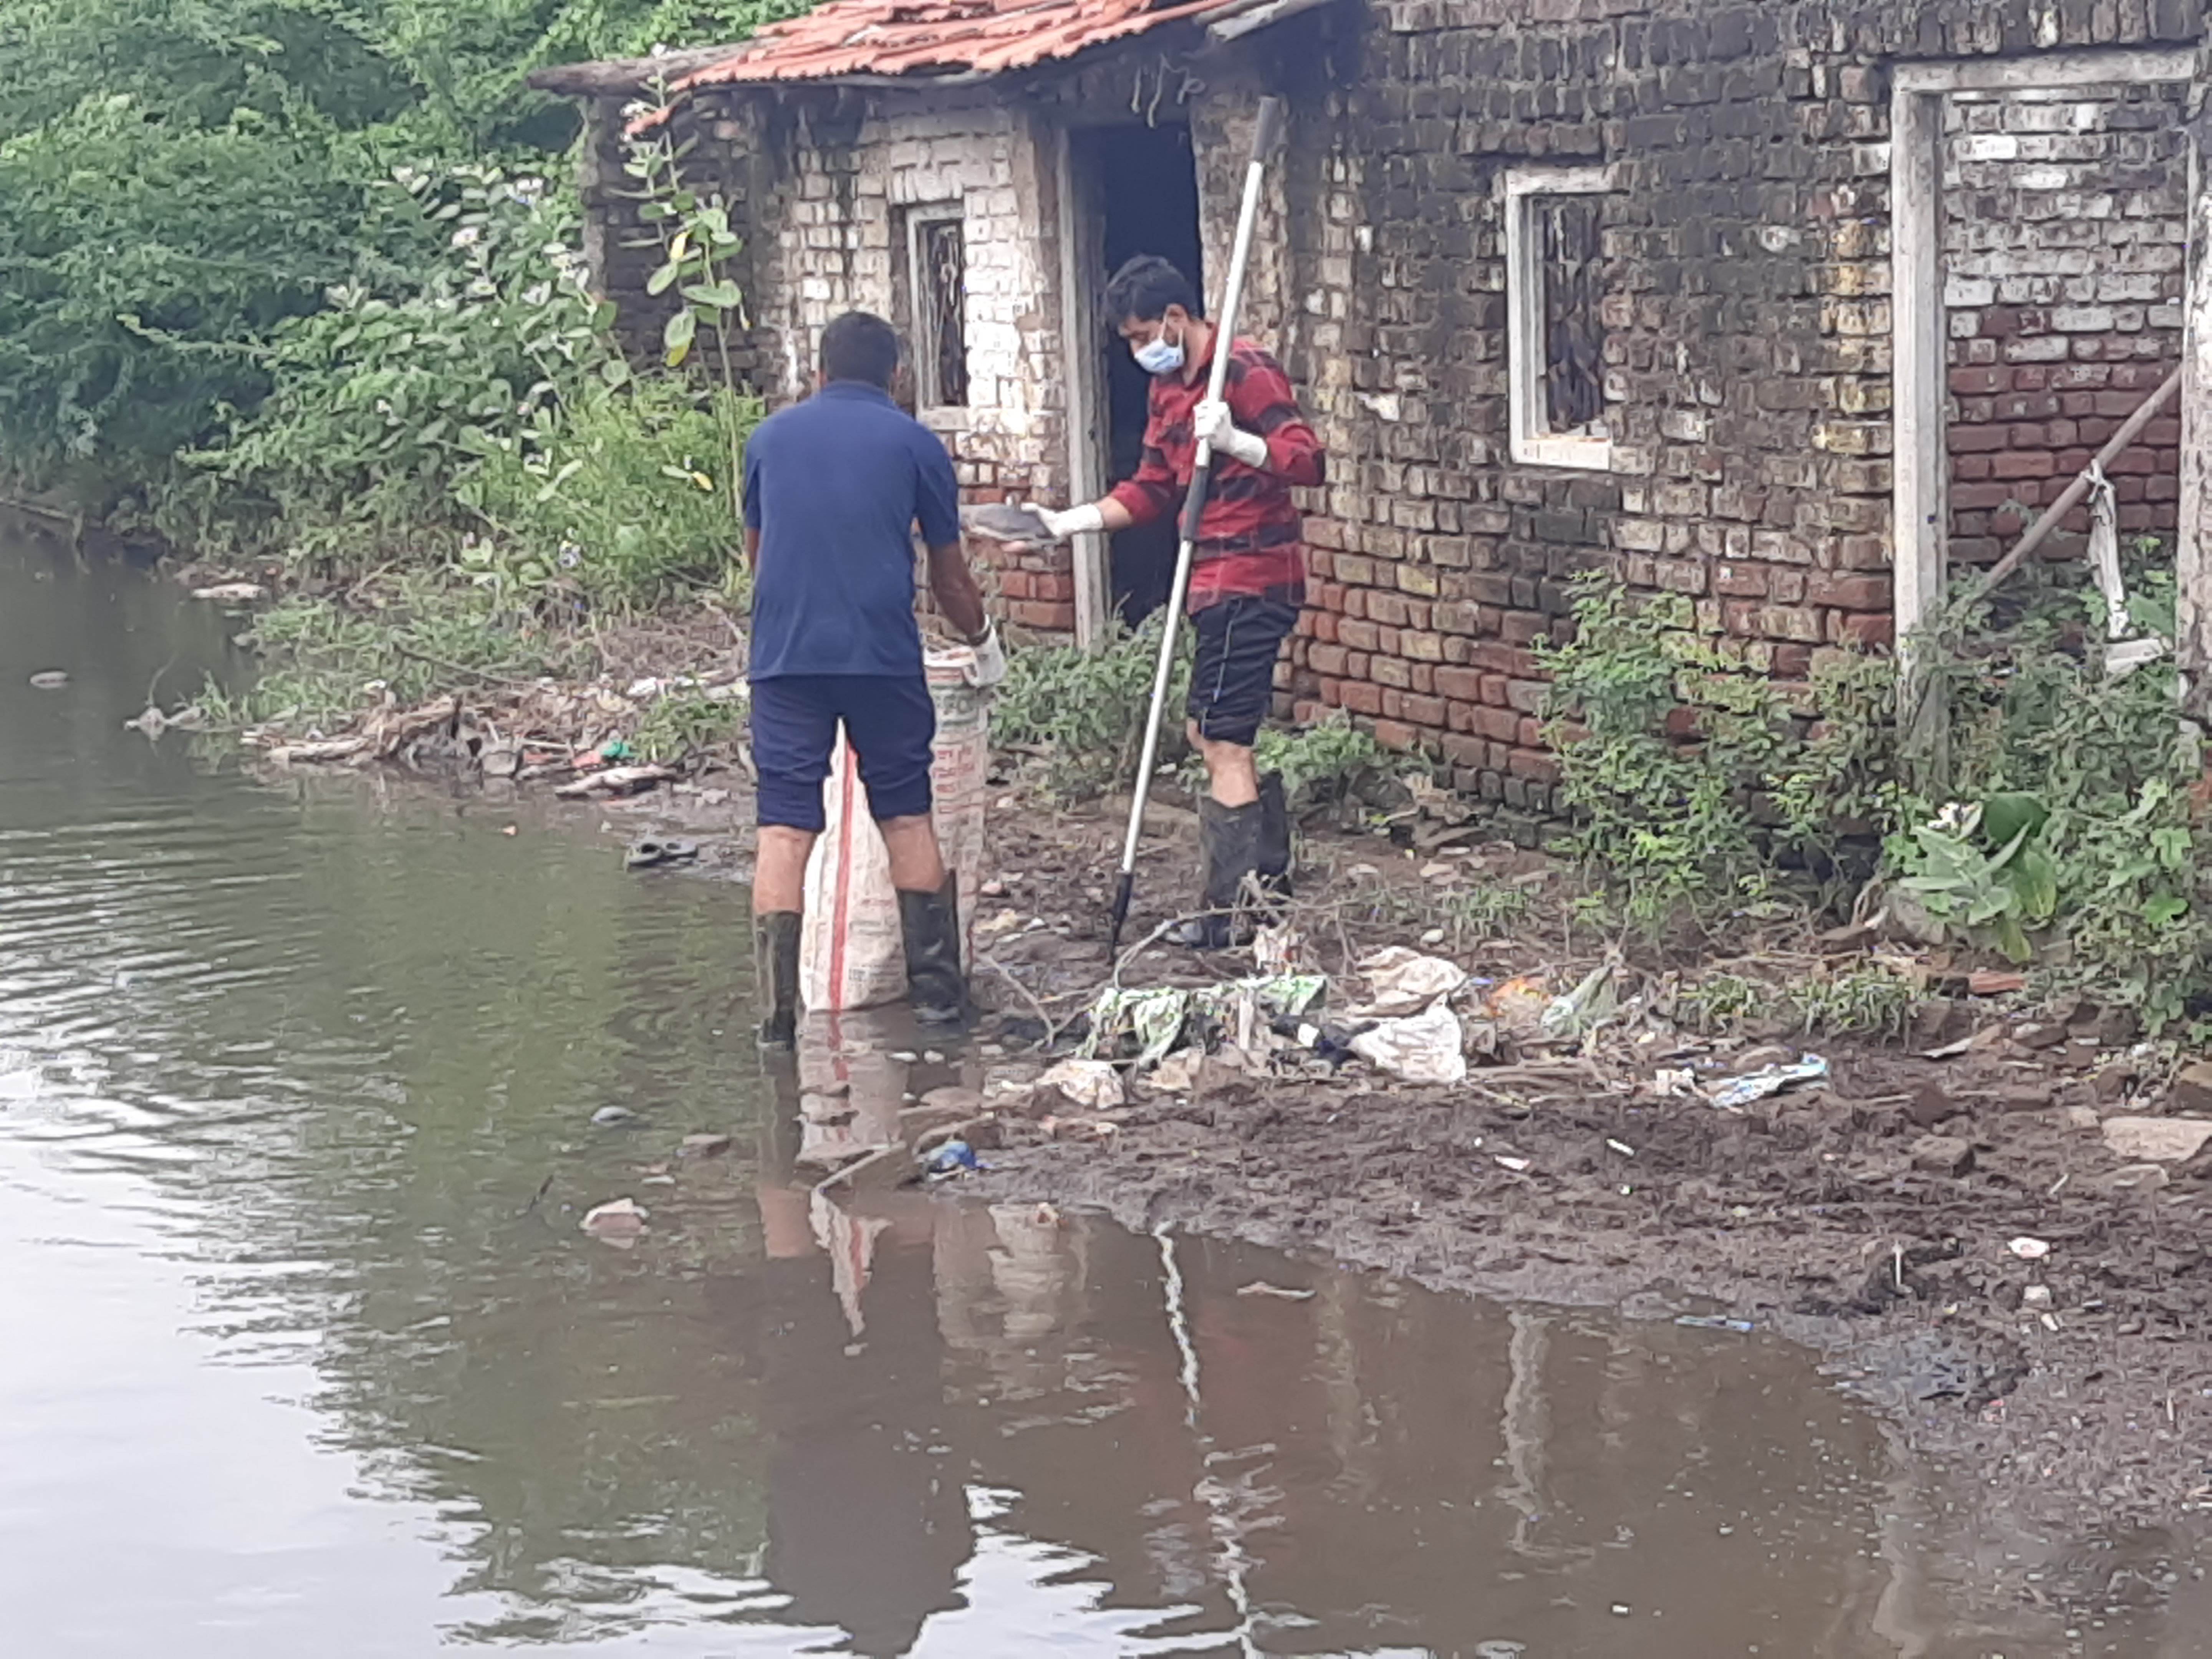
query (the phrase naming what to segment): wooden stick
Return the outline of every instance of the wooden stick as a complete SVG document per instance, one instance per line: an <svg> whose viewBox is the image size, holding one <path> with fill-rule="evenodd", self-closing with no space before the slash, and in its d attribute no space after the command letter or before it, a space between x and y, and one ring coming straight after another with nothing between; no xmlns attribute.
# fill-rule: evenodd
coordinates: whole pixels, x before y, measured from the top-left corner
<svg viewBox="0 0 2212 1659"><path fill-rule="evenodd" d="M2059 499L2045 509L2012 550L1979 579L1966 596L1967 604L1977 603L2042 545L2063 520L2089 494L2094 476L2134 443L2144 429L2179 391L2183 371L2177 367L2100 450L2091 466L2079 474Z"/></svg>

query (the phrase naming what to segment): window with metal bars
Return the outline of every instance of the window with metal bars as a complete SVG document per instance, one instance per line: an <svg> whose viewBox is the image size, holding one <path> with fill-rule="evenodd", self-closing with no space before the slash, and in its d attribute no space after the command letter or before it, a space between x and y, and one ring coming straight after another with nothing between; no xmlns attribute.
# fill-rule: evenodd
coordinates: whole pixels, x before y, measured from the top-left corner
<svg viewBox="0 0 2212 1659"><path fill-rule="evenodd" d="M915 392L918 405L926 408L963 407L968 404L969 384L964 321L966 283L963 223L958 214L926 216L915 213L908 222L908 290L915 336Z"/></svg>

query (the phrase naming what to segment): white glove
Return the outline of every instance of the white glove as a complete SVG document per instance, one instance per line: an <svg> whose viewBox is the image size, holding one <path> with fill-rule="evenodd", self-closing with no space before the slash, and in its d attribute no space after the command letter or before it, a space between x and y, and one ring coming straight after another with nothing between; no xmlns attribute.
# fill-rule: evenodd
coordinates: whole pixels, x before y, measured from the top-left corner
<svg viewBox="0 0 2212 1659"><path fill-rule="evenodd" d="M1104 528L1103 511L1096 503L1085 503L1058 512L1031 505L1031 509L1043 525L1048 536L1054 541L1064 541L1078 534L1098 532Z"/></svg>
<svg viewBox="0 0 2212 1659"><path fill-rule="evenodd" d="M973 644L974 661L964 676L970 684L981 689L994 687L1004 680L1007 672L1007 662L994 621L987 621L986 629L981 641Z"/></svg>
<svg viewBox="0 0 2212 1659"><path fill-rule="evenodd" d="M1235 427L1231 410L1224 400L1209 398L1200 401L1194 411L1194 437L1208 445L1213 453L1227 455L1249 467L1262 468L1267 464L1268 452L1265 438Z"/></svg>

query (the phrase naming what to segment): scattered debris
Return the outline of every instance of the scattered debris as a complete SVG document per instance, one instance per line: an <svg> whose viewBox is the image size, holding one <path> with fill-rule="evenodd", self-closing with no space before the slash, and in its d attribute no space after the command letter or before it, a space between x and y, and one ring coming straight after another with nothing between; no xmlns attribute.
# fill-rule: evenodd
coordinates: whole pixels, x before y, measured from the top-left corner
<svg viewBox="0 0 2212 1659"><path fill-rule="evenodd" d="M1607 962L1592 969L1571 992L1554 999L1547 1005L1538 1024L1542 1036L1553 1041L1574 1040L1612 1019L1617 1009L1613 964Z"/></svg>
<svg viewBox="0 0 2212 1659"><path fill-rule="evenodd" d="M64 689L69 683L69 674L61 671L41 671L28 677L28 684L34 689L48 690Z"/></svg>
<svg viewBox="0 0 2212 1659"><path fill-rule="evenodd" d="M1403 1018L1382 1021L1350 1039L1350 1051L1404 1081L1419 1084L1456 1084L1465 1080L1468 1072L1464 1051L1465 1033L1459 1019L1448 1003L1439 1000L1424 1012Z"/></svg>
<svg viewBox="0 0 2212 1659"><path fill-rule="evenodd" d="M926 1157L923 1166L926 1176L933 1180L947 1179L987 1169L968 1141L954 1138L943 1142Z"/></svg>
<svg viewBox="0 0 2212 1659"><path fill-rule="evenodd" d="M1155 1068L1147 1079L1153 1088L1176 1092L1188 1091L1194 1087L1205 1060L1203 1050L1194 1045L1172 1053Z"/></svg>
<svg viewBox="0 0 2212 1659"><path fill-rule="evenodd" d="M690 840L646 837L633 842L626 851L624 861L626 869L635 870L664 866L672 864L696 860L699 854L698 843Z"/></svg>
<svg viewBox="0 0 2212 1659"><path fill-rule="evenodd" d="M697 1133L684 1136L678 1144L678 1157L686 1158L705 1158L719 1157L729 1152L734 1145L733 1137L726 1133Z"/></svg>
<svg viewBox="0 0 2212 1659"><path fill-rule="evenodd" d="M1925 1134L1916 1140L1908 1152L1913 1168L1923 1172L1950 1177L1961 1177L1974 1170L1975 1152L1972 1143L1961 1138Z"/></svg>
<svg viewBox="0 0 2212 1659"><path fill-rule="evenodd" d="M609 1104L598 1109L592 1114L591 1121L599 1127L611 1127L636 1121L637 1114L629 1109L616 1104Z"/></svg>
<svg viewBox="0 0 2212 1659"><path fill-rule="evenodd" d="M596 799L623 796L644 792L677 775L669 769L655 764L614 766L558 786L553 793L562 799Z"/></svg>
<svg viewBox="0 0 2212 1659"><path fill-rule="evenodd" d="M1725 1109L1736 1109L1778 1093L1798 1084L1826 1079L1830 1071L1829 1061L1819 1055L1808 1054L1795 1062L1770 1064L1708 1087L1706 1097L1713 1105Z"/></svg>
<svg viewBox="0 0 2212 1659"><path fill-rule="evenodd" d="M603 1241L627 1247L647 1231L647 1219L648 1212L627 1196L597 1206L586 1212L580 1224L584 1231Z"/></svg>
<svg viewBox="0 0 2212 1659"><path fill-rule="evenodd" d="M2041 1261L2051 1254L2051 1247L2047 1242L2030 1237L2019 1237L2011 1240L2007 1248L2017 1258L2026 1261Z"/></svg>
<svg viewBox="0 0 2212 1659"><path fill-rule="evenodd" d="M2024 988L2027 976L2017 970L1974 969L1968 976L1967 989L1970 994L1977 996L1992 996L2017 992Z"/></svg>
<svg viewBox="0 0 2212 1659"><path fill-rule="evenodd" d="M265 598L267 591L262 585L249 581L231 581L191 589L190 592L192 599L221 603L254 603Z"/></svg>
<svg viewBox="0 0 2212 1659"><path fill-rule="evenodd" d="M2181 1163L2195 1156L2212 1137L2212 1120L2119 1116L2104 1120L2101 1126L2104 1139L2113 1152L2131 1163Z"/></svg>
<svg viewBox="0 0 2212 1659"><path fill-rule="evenodd" d="M1102 1060L1076 1058L1059 1061L1036 1079L1037 1090L1054 1090L1073 1104L1093 1112L1125 1104L1126 1095L1120 1073L1113 1065Z"/></svg>
<svg viewBox="0 0 2212 1659"><path fill-rule="evenodd" d="M364 756L369 748L366 738L349 737L333 739L314 740L280 745L267 750L267 758L276 765L329 764Z"/></svg>
<svg viewBox="0 0 2212 1659"><path fill-rule="evenodd" d="M1292 1288L1278 1285L1266 1281L1254 1281L1239 1287L1236 1293L1241 1297L1266 1297L1286 1300L1301 1301L1310 1299L1316 1294L1311 1288Z"/></svg>
<svg viewBox="0 0 2212 1659"><path fill-rule="evenodd" d="M1493 1155L1493 1162L1514 1173L1525 1173L1532 1165L1530 1160L1524 1158L1505 1155Z"/></svg>
<svg viewBox="0 0 2212 1659"><path fill-rule="evenodd" d="M1424 1012L1440 999L1455 994L1468 981L1465 971L1449 961L1401 946L1390 946L1360 959L1356 966L1367 980L1370 992L1366 1004L1348 1012L1352 1018L1400 1018Z"/></svg>
<svg viewBox="0 0 2212 1659"><path fill-rule="evenodd" d="M1751 1334L1757 1328L1753 1322L1738 1318L1714 1316L1685 1314L1676 1316L1674 1322L1676 1325L1692 1328L1729 1331L1740 1334Z"/></svg>

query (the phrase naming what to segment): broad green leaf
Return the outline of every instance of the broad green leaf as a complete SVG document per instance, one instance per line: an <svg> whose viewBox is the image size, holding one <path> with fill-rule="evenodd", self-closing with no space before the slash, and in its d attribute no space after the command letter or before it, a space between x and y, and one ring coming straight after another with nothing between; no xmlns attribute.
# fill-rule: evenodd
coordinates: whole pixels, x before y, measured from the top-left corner
<svg viewBox="0 0 2212 1659"><path fill-rule="evenodd" d="M743 291L734 281L725 278L712 283L689 285L682 290L683 297L696 304L720 310L735 309L744 302Z"/></svg>
<svg viewBox="0 0 2212 1659"><path fill-rule="evenodd" d="M649 295L659 296L676 283L682 273L681 264L675 258L672 258L654 270L647 279L646 289Z"/></svg>
<svg viewBox="0 0 2212 1659"><path fill-rule="evenodd" d="M2007 958L2016 965L2026 963L2033 957L2033 949L2017 919L2007 915L1997 925L1995 930L1995 939L1997 948Z"/></svg>
<svg viewBox="0 0 2212 1659"><path fill-rule="evenodd" d="M2014 893L2017 896L2021 914L2030 921L2039 923L2049 920L2055 914L2058 896L2058 871L2057 861L2040 846L2027 846L2006 873Z"/></svg>
<svg viewBox="0 0 2212 1659"><path fill-rule="evenodd" d="M2154 927L2167 927L2180 920L2188 912L2190 906L2187 900L2172 895L2158 895L2146 902L2142 907L2144 919Z"/></svg>
<svg viewBox="0 0 2212 1659"><path fill-rule="evenodd" d="M685 309L670 317L664 332L664 353L665 364L672 368L680 366L687 356L696 333L697 320L696 313Z"/></svg>
<svg viewBox="0 0 2212 1659"><path fill-rule="evenodd" d="M2002 792L1990 794L1983 804L1981 824L1991 844L2001 846L2021 836L2039 831L2050 817L2049 810L2036 796L2025 793Z"/></svg>

